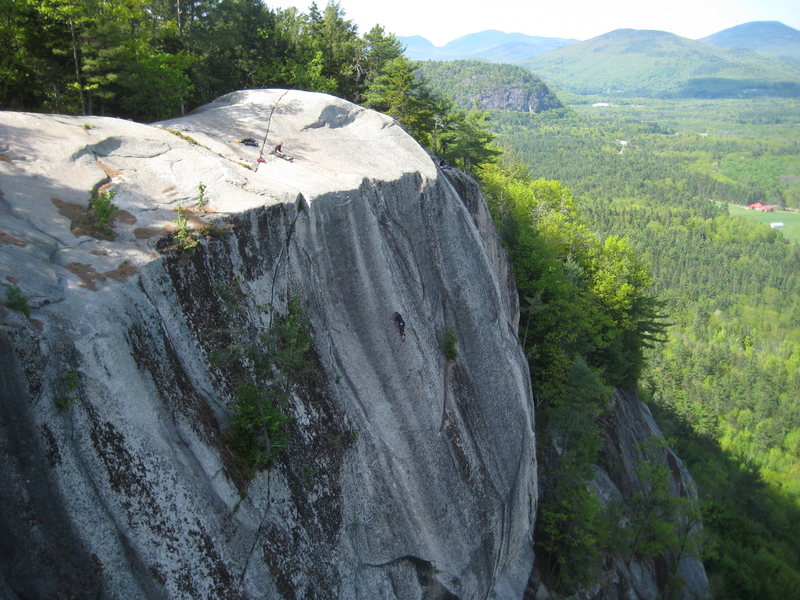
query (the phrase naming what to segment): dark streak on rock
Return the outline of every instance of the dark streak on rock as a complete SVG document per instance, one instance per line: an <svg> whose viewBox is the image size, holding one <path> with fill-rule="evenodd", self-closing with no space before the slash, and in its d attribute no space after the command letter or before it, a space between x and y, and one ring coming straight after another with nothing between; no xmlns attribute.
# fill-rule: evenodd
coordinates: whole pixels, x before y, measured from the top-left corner
<svg viewBox="0 0 800 600"><path fill-rule="evenodd" d="M345 454L356 441L342 409L317 378L309 378L299 385L287 409L293 415L303 414L307 422L301 428L296 417L289 424L290 450L282 453L270 468L280 470L288 484L299 525L289 527L268 520L261 530L259 546L263 557L285 598L316 598L316 590L337 589L340 579L335 554L342 524L340 473ZM293 216L283 204L231 220L228 236L199 246L185 257L166 254L164 265L188 324L209 362L209 370L215 377L221 393L228 395L249 368L239 361L220 364L211 363L210 356L232 344L252 343L253 333L264 326L260 317L265 309L244 291L254 279L273 276L276 268L286 267L290 256L285 250ZM171 410L181 407L190 413L203 403L187 379L165 335L154 341L146 331L133 330L128 334L138 363L150 373ZM243 493L247 483L239 480L221 436L216 433L215 446L226 465L226 471ZM311 355L317 373L324 370L314 349ZM294 588L300 579L308 582L302 593ZM301 578L297 559L302 556L314 557L304 560ZM161 356L157 363L149 356Z"/></svg>
<svg viewBox="0 0 800 600"><path fill-rule="evenodd" d="M219 555L213 541L198 519L196 522L198 529L189 530L189 535L196 540L197 547L201 549L205 558L210 575L214 583L212 598L222 600L237 600L242 597L236 587L235 581L224 562Z"/></svg>
<svg viewBox="0 0 800 600"><path fill-rule="evenodd" d="M136 363L141 370L149 372L169 413L175 418L182 415L202 440L212 447L216 448L229 476L236 471L226 447L215 416L205 400L195 389L166 333L163 328L159 330L160 338L153 338L151 331L134 324L129 330L127 335Z"/></svg>
<svg viewBox="0 0 800 600"><path fill-rule="evenodd" d="M117 430L111 421L101 422L92 404L86 404L86 414L89 420L91 440L98 456L104 464L111 489L115 492L126 497L132 502L123 503L126 507L130 524L143 517L153 530L160 535L166 536L168 531L158 523L165 523L159 505L150 487L147 475L147 467L137 455L130 452L127 448L123 434Z"/></svg>
<svg viewBox="0 0 800 600"><path fill-rule="evenodd" d="M50 468L54 468L60 465L62 460L58 445L55 437L52 431L47 424L44 423L40 425L40 432L46 447L46 454L47 462Z"/></svg>
<svg viewBox="0 0 800 600"><path fill-rule="evenodd" d="M4 592L9 592L16 598L101 598L101 564L94 555L90 555L65 508L65 502L51 470L42 467L57 460L52 431L37 428L37 416L33 412L41 407L29 400L33 397L22 363L27 359L15 353L8 335L0 331L0 358L4 367L0 370L0 489L3 493L0 509L0 581Z"/></svg>

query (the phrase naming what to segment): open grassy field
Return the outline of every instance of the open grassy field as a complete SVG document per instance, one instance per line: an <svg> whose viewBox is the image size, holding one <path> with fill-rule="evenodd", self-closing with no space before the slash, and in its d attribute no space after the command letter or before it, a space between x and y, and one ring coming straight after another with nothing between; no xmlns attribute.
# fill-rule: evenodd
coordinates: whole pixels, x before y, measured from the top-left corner
<svg viewBox="0 0 800 600"><path fill-rule="evenodd" d="M729 213L734 216L739 216L760 223L769 224L775 222L780 222L784 223L785 227L778 230L786 239L795 242L800 242L800 212L765 212L750 210L741 206L728 203Z"/></svg>

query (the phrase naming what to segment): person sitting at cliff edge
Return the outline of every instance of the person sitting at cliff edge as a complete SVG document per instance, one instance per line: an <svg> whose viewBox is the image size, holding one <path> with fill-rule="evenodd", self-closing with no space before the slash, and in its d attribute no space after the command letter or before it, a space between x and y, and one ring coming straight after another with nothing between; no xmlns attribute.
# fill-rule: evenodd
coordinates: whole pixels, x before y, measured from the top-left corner
<svg viewBox="0 0 800 600"><path fill-rule="evenodd" d="M405 332L404 334L405 326L405 322L403 318L399 312L395 312L393 319L397 324L401 337L401 341L404 341L405 337Z"/></svg>

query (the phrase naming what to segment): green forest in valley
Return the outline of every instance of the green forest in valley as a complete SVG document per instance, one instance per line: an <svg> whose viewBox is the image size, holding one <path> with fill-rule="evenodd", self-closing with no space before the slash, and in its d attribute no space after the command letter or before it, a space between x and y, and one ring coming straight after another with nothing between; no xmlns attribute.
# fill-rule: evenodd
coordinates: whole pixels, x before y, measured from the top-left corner
<svg viewBox="0 0 800 600"><path fill-rule="evenodd" d="M583 222L602 239L624 239L640 255L652 277L652 290L661 303L668 323L665 342L646 347L639 392L647 400L673 446L694 474L701 492L705 535L703 556L716 598L787 598L800 581L800 281L800 247L791 236L756 219L783 220L793 227L800 212L740 214L727 206L757 201L797 209L800 166L800 104L782 99L699 101L614 100L615 104L564 94L571 108L539 114L492 113L492 120L501 141L526 165L532 177L558 181L571 191Z"/></svg>
<svg viewBox="0 0 800 600"><path fill-rule="evenodd" d="M566 594L592 582L592 558L601 554L655 556L681 545L668 528L660 528L656 501L648 518L648 550L632 543L644 533L625 525L585 490L599 456L603 407L613 389L637 385L679 455L685 458L699 485L705 533L701 551L717 598L782 598L800 586L800 447L796 444L800 430L800 250L792 241L797 213L800 154L796 134L800 113L797 102L780 98L740 100L608 100L563 94L570 107L535 114L503 111L489 112L502 154L474 165L513 268L521 305L520 337L529 358L537 401L537 430L542 448L567 436L572 446L554 463L540 456L540 468L547 485L540 488L537 558L550 573L549 584ZM733 214L728 205L771 204L778 212ZM692 519L690 507L671 506L664 514ZM789 229L772 229L765 218L785 220Z"/></svg>

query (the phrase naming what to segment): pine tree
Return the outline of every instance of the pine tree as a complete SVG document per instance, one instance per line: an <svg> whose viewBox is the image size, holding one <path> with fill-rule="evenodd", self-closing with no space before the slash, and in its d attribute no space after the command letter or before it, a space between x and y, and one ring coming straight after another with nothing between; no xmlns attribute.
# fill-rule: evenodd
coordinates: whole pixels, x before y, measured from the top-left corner
<svg viewBox="0 0 800 600"><path fill-rule="evenodd" d="M414 137L423 144L430 144L432 131L434 130L437 107L436 98L424 81L415 77L417 67L403 55L387 62L381 73L366 93L366 105L386 113L393 117Z"/></svg>

